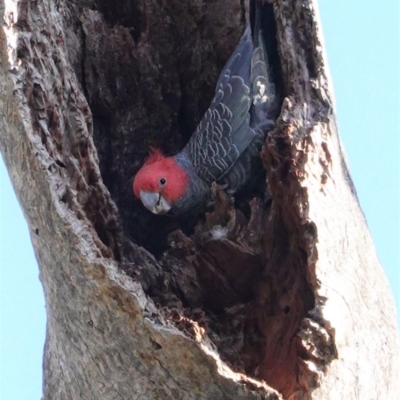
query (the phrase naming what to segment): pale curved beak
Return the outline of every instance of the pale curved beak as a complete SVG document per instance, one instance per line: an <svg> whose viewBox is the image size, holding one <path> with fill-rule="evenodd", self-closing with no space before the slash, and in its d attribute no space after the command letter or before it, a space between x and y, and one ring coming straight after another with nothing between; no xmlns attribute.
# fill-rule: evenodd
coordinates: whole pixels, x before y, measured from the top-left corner
<svg viewBox="0 0 400 400"><path fill-rule="evenodd" d="M150 211L155 214L164 214L168 212L171 208L170 204L168 203L160 193L152 192L140 191L140 198L144 206Z"/></svg>

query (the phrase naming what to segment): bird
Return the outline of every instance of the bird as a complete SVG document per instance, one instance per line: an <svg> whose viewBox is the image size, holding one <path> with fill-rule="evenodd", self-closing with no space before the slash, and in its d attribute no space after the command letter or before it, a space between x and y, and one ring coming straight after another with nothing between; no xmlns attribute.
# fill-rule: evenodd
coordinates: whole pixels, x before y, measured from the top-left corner
<svg viewBox="0 0 400 400"><path fill-rule="evenodd" d="M262 168L260 152L267 133L274 128L279 102L264 37L266 27L263 26L265 7L262 0L253 0L251 4L254 12L250 14L250 23L246 28L236 48L220 74L216 85L214 98L188 142L180 152L170 157L165 156L159 149L151 148L150 154L134 177L133 184L133 193L151 213L160 215L164 214L182 216L193 214L205 209L211 200L211 186L214 182L221 186L232 199Z"/></svg>

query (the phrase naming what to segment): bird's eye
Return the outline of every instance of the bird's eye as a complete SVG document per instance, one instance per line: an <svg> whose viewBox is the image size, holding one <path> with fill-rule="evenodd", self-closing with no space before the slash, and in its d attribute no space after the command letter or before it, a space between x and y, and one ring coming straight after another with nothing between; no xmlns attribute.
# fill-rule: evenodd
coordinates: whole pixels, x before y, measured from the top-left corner
<svg viewBox="0 0 400 400"><path fill-rule="evenodd" d="M164 178L160 178L159 182L161 186L164 186L166 183L166 179Z"/></svg>

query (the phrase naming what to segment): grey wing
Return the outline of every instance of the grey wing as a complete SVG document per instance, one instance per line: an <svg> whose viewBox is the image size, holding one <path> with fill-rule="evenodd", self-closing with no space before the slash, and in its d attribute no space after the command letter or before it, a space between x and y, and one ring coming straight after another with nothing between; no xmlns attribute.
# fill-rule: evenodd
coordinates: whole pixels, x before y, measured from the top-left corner
<svg viewBox="0 0 400 400"><path fill-rule="evenodd" d="M235 51L227 63L218 80L214 99L184 150L191 160L197 174L207 182L218 181L228 172L252 141L256 134L250 127L250 108L252 104L252 98L250 86L250 78L251 62L254 48L249 27L243 35Z"/></svg>

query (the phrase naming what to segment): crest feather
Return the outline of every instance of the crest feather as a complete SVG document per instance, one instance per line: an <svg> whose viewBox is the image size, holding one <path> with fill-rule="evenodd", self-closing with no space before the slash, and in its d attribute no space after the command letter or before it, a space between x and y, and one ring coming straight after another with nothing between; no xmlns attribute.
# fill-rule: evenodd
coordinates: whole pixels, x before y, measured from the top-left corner
<svg viewBox="0 0 400 400"><path fill-rule="evenodd" d="M144 166L147 166L155 163L164 159L165 159L165 157L160 150L157 149L153 147L150 147L150 153L146 160L144 164Z"/></svg>

